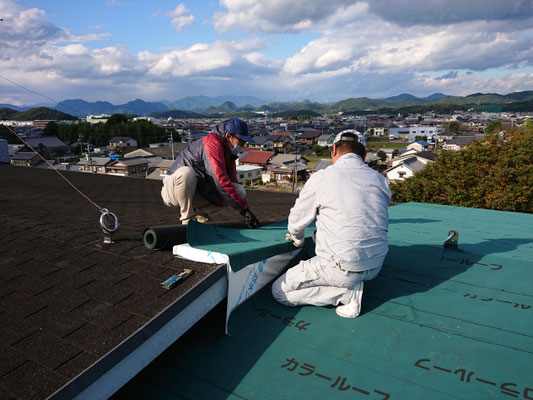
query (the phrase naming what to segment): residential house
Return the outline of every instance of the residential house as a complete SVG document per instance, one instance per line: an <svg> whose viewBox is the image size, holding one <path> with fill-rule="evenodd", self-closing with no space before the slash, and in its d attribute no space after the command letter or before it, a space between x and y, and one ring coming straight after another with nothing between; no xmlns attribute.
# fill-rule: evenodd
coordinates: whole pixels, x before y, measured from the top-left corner
<svg viewBox="0 0 533 400"><path fill-rule="evenodd" d="M270 163L273 165L279 165L296 161L301 161L305 163L309 163L309 160L303 156L299 154L277 154L271 159Z"/></svg>
<svg viewBox="0 0 533 400"><path fill-rule="evenodd" d="M255 136L253 137L254 141L253 143L247 143L247 147L252 149L256 149L266 151L273 151L274 147L274 142L271 138L271 135L266 135L264 136Z"/></svg>
<svg viewBox="0 0 533 400"><path fill-rule="evenodd" d="M317 142L317 144L323 147L332 147L334 139L336 135L333 133L328 133L330 134L325 134L318 137Z"/></svg>
<svg viewBox="0 0 533 400"><path fill-rule="evenodd" d="M318 142L318 138L322 135L322 132L318 130L310 129L302 132L300 136L296 139L298 143L301 147L302 145L311 147Z"/></svg>
<svg viewBox="0 0 533 400"><path fill-rule="evenodd" d="M275 155L275 151L256 151L252 150L244 154L238 161L238 165L244 165L259 166L265 169L271 160Z"/></svg>
<svg viewBox="0 0 533 400"><path fill-rule="evenodd" d="M409 151L392 160L392 167L396 166L402 163L411 158L415 158L419 161L425 165L432 162L435 162L437 156L433 153L428 151L419 151L421 152L413 151Z"/></svg>
<svg viewBox="0 0 533 400"><path fill-rule="evenodd" d="M107 147L108 151L114 151L118 152L123 150L124 149L129 149L136 148L137 146L137 141L131 137L117 136L110 139Z"/></svg>
<svg viewBox="0 0 533 400"><path fill-rule="evenodd" d="M32 167L39 163L41 159L37 153L33 152L27 152L19 151L11 156L11 163L12 165Z"/></svg>
<svg viewBox="0 0 533 400"><path fill-rule="evenodd" d="M374 122L370 124L369 125L367 131L367 132L369 136L373 136L382 137L387 135L389 131L388 126L387 128L383 122Z"/></svg>
<svg viewBox="0 0 533 400"><path fill-rule="evenodd" d="M407 150L411 150L412 149L418 151L422 151L427 150L428 146L429 148L429 143L423 140L418 140L412 143L407 146Z"/></svg>
<svg viewBox="0 0 533 400"><path fill-rule="evenodd" d="M277 152L278 153L285 153L289 152L289 151L293 145L290 136L276 135L271 135L270 138L273 142L273 150Z"/></svg>
<svg viewBox="0 0 533 400"><path fill-rule="evenodd" d="M145 177L148 172L148 162L142 158L134 158L130 159L121 159L112 161L106 168L108 175L127 176L132 176Z"/></svg>
<svg viewBox="0 0 533 400"><path fill-rule="evenodd" d="M45 157L60 157L71 154L71 148L65 144L55 136L43 136L41 137L29 138L25 139L26 143Z"/></svg>
<svg viewBox="0 0 533 400"><path fill-rule="evenodd" d="M401 163L386 170L385 175L388 179L392 181L397 180L404 180L408 178L413 176L415 172L421 171L426 165L415 157L411 157Z"/></svg>
<svg viewBox="0 0 533 400"><path fill-rule="evenodd" d="M409 141L415 140L416 136L426 136L427 140L433 142L437 134L445 131L443 127L429 126L409 126Z"/></svg>
<svg viewBox="0 0 533 400"><path fill-rule="evenodd" d="M262 181L291 181L293 180L295 169L298 179L305 180L307 177L308 165L301 162L296 162L296 167L293 160L292 164L290 162L283 164L274 166L268 170L270 176L266 180L264 176Z"/></svg>
<svg viewBox="0 0 533 400"><path fill-rule="evenodd" d="M157 166L157 168L147 176L147 179L158 180L162 181L167 173L168 169L171 167L174 162L175 161L171 160L162 159Z"/></svg>
<svg viewBox="0 0 533 400"><path fill-rule="evenodd" d="M409 127L403 127L391 126L389 129L389 140L399 139L400 140L406 141L409 139L410 133Z"/></svg>
<svg viewBox="0 0 533 400"><path fill-rule="evenodd" d="M263 168L259 166L247 165L239 165L236 167L237 171L237 176L238 182L242 184L245 181L255 182L258 179L262 179L262 172Z"/></svg>
<svg viewBox="0 0 533 400"><path fill-rule="evenodd" d="M82 172L94 173L105 174L106 172L106 166L111 163L112 160L108 157L89 157L80 160L77 164L79 167L79 171Z"/></svg>
<svg viewBox="0 0 533 400"><path fill-rule="evenodd" d="M141 158L145 160L148 164L148 174L152 173L156 169L160 163L163 158L153 154L150 148L147 149L138 149L131 152L125 154L124 157L126 159Z"/></svg>
<svg viewBox="0 0 533 400"><path fill-rule="evenodd" d="M476 139L475 136L456 136L455 138L451 140L446 142L442 147L446 150L457 151L461 150L471 144Z"/></svg>
<svg viewBox="0 0 533 400"><path fill-rule="evenodd" d="M453 139L457 136L457 133L444 131L446 132L441 132L437 134L437 143L441 145Z"/></svg>
<svg viewBox="0 0 533 400"><path fill-rule="evenodd" d="M364 162L370 167L372 168L376 167L379 163L380 159L379 158L376 154L371 152L367 152Z"/></svg>
<svg viewBox="0 0 533 400"><path fill-rule="evenodd" d="M398 149L390 148L382 148L378 151L381 151L385 153L387 162L388 161L391 161L395 156L399 154L399 150Z"/></svg>
<svg viewBox="0 0 533 400"><path fill-rule="evenodd" d="M333 164L331 159L319 159L317 163L311 168L310 172L313 173L326 168Z"/></svg>

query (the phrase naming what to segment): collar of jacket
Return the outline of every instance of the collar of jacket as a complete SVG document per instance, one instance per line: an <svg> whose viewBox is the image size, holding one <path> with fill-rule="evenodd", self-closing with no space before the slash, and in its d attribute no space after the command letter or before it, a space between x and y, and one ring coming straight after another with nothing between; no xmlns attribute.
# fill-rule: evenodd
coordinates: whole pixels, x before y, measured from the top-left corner
<svg viewBox="0 0 533 400"><path fill-rule="evenodd" d="M339 161L342 164L350 162L355 162L358 164L363 164L363 162L362 158L358 155L354 153L348 153L343 155L336 161L335 165L339 164Z"/></svg>
<svg viewBox="0 0 533 400"><path fill-rule="evenodd" d="M222 121L217 124L214 128L212 132L216 134L218 136L222 143L227 149L230 153L230 157L234 160L238 159L238 156L233 155L229 144L225 136L224 128L225 122L226 121Z"/></svg>

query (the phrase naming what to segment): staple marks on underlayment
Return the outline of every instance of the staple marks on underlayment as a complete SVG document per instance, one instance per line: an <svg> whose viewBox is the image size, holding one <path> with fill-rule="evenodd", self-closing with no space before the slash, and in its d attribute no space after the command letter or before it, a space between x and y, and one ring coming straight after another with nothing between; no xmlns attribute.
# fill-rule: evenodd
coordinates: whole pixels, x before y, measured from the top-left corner
<svg viewBox="0 0 533 400"><path fill-rule="evenodd" d="M375 400L398 399L533 399L533 215L444 206L410 203L390 207L389 252L381 273L376 279L365 284L362 315L355 319L344 319L337 316L333 307L285 307L273 301L269 285L233 312L230 322L231 336L225 336L216 341L206 335L197 338L175 357L167 357L166 362L148 372L148 378L134 390L141 396L150 394L150 398L202 398L225 399L361 399ZM451 229L459 232L459 249L444 248L443 243Z"/></svg>

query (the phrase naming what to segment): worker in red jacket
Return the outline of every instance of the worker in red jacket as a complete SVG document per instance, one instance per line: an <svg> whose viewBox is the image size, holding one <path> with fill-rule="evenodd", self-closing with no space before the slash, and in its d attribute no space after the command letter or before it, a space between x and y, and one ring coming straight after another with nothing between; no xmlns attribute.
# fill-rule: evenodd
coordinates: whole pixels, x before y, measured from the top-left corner
<svg viewBox="0 0 533 400"><path fill-rule="evenodd" d="M248 228L255 228L259 226L259 222L251 211L245 197L246 193L244 187L238 183L235 162L239 153L246 142L254 142L248 134L248 128L245 122L236 118L232 118L216 125L212 132L200 140L193 142L180 153L163 180L163 186L161 194L164 202L167 206L180 208L180 221L185 225L192 219L204 223L209 221L209 214L228 204L244 217Z"/></svg>

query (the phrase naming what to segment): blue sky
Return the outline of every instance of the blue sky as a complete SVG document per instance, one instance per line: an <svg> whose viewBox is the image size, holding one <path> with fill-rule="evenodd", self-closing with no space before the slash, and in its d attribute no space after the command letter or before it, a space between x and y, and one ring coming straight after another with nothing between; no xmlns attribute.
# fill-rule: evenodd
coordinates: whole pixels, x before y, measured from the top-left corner
<svg viewBox="0 0 533 400"><path fill-rule="evenodd" d="M365 1L343 0L225 0L167 1L102 0L84 1L50 0L0 0L0 103L35 104L45 100L11 83L3 77L56 100L80 98L90 101L103 100L118 104L139 98L149 101L172 100L194 95L216 96L230 94L250 95L269 100L310 100L322 102L362 96L380 98L407 92L419 96L440 92L452 95L466 95L477 92L507 93L533 89L533 6L531 0L425 0L379 0Z"/></svg>

